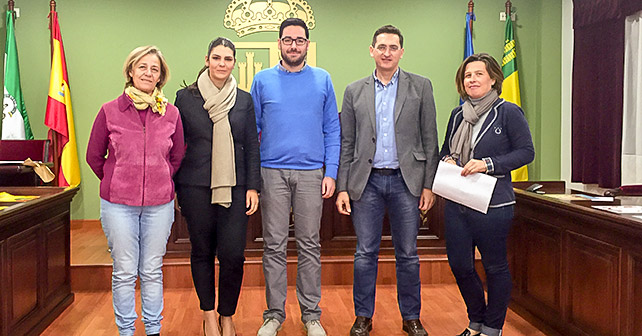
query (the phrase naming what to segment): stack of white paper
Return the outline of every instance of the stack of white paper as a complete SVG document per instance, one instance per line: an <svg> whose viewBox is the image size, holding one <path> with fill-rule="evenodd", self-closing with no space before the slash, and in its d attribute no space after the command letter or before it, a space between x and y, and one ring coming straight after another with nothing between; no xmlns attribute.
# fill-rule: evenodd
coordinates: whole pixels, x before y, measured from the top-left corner
<svg viewBox="0 0 642 336"><path fill-rule="evenodd" d="M479 173L472 174L465 177L461 175L463 168L455 165L440 161L438 167L434 181L432 191L437 194L445 198L486 214L497 180L495 177Z"/></svg>

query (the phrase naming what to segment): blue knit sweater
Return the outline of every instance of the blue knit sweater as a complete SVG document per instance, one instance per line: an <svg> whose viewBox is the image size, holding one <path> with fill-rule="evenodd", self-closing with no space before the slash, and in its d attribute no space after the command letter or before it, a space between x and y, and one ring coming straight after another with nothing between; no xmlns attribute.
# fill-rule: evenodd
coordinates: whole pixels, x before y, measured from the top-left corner
<svg viewBox="0 0 642 336"><path fill-rule="evenodd" d="M269 168L311 170L326 167L325 176L336 179L340 149L340 127L336 99L330 76L325 70L307 65L299 72L289 72L278 65L261 71L255 75L251 90L255 108L257 127L260 137L261 166Z"/></svg>

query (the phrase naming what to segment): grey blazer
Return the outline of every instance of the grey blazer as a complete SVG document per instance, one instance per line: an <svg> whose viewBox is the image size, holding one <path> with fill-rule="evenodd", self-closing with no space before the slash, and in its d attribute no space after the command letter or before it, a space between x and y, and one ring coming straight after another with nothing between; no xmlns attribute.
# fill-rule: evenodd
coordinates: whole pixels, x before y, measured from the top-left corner
<svg viewBox="0 0 642 336"><path fill-rule="evenodd" d="M431 189L439 158L436 119L436 111L431 81L427 78L400 70L398 88L394 110L395 128L395 135L398 159L402 176L407 187L414 196L419 197L423 188ZM341 128L341 151L337 182L338 191L347 191L352 200L359 200L366 185L371 171L376 148L375 89L375 81L372 75L347 85L340 114Z"/></svg>

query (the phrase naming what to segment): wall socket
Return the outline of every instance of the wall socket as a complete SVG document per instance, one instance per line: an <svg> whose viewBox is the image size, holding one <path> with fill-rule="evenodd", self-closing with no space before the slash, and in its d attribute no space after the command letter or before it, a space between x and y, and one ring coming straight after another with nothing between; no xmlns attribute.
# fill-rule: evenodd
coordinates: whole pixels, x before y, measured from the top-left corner
<svg viewBox="0 0 642 336"><path fill-rule="evenodd" d="M20 17L20 8L15 8L14 6L13 10L16 11L16 19Z"/></svg>
<svg viewBox="0 0 642 336"><path fill-rule="evenodd" d="M499 15L499 20L503 22L507 21L506 20L506 13L504 12L500 12ZM515 21L516 15L516 13L511 13L511 21Z"/></svg>

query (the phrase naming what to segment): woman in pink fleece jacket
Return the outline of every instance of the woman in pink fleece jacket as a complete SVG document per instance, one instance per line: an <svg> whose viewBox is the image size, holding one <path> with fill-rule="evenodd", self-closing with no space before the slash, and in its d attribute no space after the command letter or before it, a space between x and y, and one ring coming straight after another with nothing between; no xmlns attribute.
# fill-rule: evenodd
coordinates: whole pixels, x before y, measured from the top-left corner
<svg viewBox="0 0 642 336"><path fill-rule="evenodd" d="M173 175L178 169L185 150L181 119L177 108L168 103L161 90L169 77L169 69L161 52L154 45L135 48L126 59L123 70L126 81L124 93L116 99L104 104L96 117L89 140L86 158L89 165L100 180L101 221L110 248L113 261L112 286L113 303L117 326L121 336L134 335L134 323L137 318L135 307L135 280L140 279L143 322L147 335L160 335L163 305L162 262L174 217L174 192Z"/></svg>

